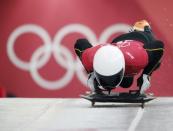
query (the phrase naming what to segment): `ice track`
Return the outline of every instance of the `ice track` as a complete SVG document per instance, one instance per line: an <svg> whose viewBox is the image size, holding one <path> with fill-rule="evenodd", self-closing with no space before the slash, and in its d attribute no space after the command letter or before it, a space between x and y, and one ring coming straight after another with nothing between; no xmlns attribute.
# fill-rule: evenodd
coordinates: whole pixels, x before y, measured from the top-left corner
<svg viewBox="0 0 173 131"><path fill-rule="evenodd" d="M133 104L101 103L96 103L95 107L91 107L91 103L84 99L59 99L61 98L53 99L47 99L15 98L0 98L0 131L108 131L143 131L173 131L173 98L169 97L160 97L146 104L144 109L141 108L140 104Z"/></svg>

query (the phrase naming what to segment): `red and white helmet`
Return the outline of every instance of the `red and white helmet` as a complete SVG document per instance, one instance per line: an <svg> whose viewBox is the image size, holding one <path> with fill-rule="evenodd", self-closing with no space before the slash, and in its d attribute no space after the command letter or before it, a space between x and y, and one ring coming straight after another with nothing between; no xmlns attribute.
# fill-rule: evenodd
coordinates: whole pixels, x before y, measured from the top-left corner
<svg viewBox="0 0 173 131"><path fill-rule="evenodd" d="M94 57L93 64L94 72L97 80L100 85L105 88L114 88L118 86L121 82L123 78L125 69L125 62L123 54L119 48L115 46L109 44L104 46L103 46L97 50L97 51Z"/></svg>

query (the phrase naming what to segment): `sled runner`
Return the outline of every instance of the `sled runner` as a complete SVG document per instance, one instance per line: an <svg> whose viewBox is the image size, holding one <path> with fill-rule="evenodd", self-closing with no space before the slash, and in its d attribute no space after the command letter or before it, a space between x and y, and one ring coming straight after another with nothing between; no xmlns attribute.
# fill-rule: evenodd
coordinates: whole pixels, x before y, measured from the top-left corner
<svg viewBox="0 0 173 131"><path fill-rule="evenodd" d="M145 103L150 101L156 98L152 95L148 95L146 94L142 95L137 92L139 91L128 91L130 92L121 93L117 93L103 94L105 93L101 94L89 94L81 95L81 97L87 100L91 101L91 105L94 106L96 102L100 102L105 103L105 102L110 103L108 102L119 103L141 103L141 107L144 108Z"/></svg>

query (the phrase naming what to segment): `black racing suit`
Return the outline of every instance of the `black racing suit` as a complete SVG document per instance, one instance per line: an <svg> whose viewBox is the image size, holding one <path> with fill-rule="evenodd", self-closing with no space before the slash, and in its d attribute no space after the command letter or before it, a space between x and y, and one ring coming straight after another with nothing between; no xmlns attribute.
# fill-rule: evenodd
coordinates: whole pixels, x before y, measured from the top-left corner
<svg viewBox="0 0 173 131"><path fill-rule="evenodd" d="M119 36L114 39L113 39L112 43L114 43L125 40L135 40L139 41L143 43L143 47L147 52L149 60L148 64L144 69L140 77L138 78L137 83L137 84L140 88L142 84L142 75L145 74L151 76L152 72L159 68L161 63L161 59L163 55L164 49L164 45L162 41L156 39L151 30L147 30L149 31L136 31L125 34ZM133 82L133 77L127 77L125 76L122 81L120 85L122 87L126 88L130 87Z"/></svg>

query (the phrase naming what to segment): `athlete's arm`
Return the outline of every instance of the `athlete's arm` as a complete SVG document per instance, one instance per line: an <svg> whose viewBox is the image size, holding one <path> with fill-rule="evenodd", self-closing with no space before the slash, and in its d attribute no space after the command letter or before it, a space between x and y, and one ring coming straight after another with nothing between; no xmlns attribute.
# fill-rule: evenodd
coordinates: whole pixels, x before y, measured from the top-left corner
<svg viewBox="0 0 173 131"><path fill-rule="evenodd" d="M162 41L157 41L159 40L155 41L152 43L151 42L151 46L150 48L146 48L146 50L148 54L149 58L149 62L147 66L144 68L143 73L144 74L151 75L153 72L154 71L160 67L162 58L164 51L164 45Z"/></svg>
<svg viewBox="0 0 173 131"><path fill-rule="evenodd" d="M140 92L141 94L145 92L145 90L147 90L150 86L150 82L151 76L154 71L160 67L162 58L164 51L164 45L162 41L159 41L157 40L152 43L151 44L150 48L146 48L146 50L148 54L149 58L149 62L147 66L144 69L141 75L137 80L137 84L140 89Z"/></svg>

